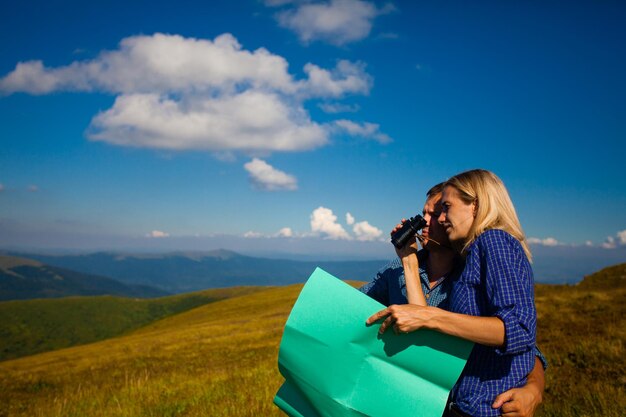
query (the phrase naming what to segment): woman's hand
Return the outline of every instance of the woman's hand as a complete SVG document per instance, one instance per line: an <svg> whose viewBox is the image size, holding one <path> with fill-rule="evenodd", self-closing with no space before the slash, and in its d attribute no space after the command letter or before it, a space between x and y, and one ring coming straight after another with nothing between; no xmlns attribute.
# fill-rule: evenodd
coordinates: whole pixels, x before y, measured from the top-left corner
<svg viewBox="0 0 626 417"><path fill-rule="evenodd" d="M371 325L381 319L385 319L379 330L379 334L383 334L391 325L396 334L407 333L423 328L427 327L428 322L432 317L436 308L409 304L403 305L392 305L376 313L367 319L366 324Z"/></svg>
<svg viewBox="0 0 626 417"><path fill-rule="evenodd" d="M423 328L434 330L487 346L500 347L504 345L505 330L503 321L497 317L474 316L454 313L435 307L410 304L403 305L393 305L376 313L367 319L366 324L371 325L378 320L385 319L380 328L378 333L383 334L391 325L396 333L406 333Z"/></svg>
<svg viewBox="0 0 626 417"><path fill-rule="evenodd" d="M413 304L425 306L427 303L423 293L420 281L419 268L419 263L417 255L417 245L415 237L412 237L406 245L400 249L395 248L397 254L401 261L405 277L405 281L407 294L407 301L411 304ZM398 223L391 232L392 237L395 232L401 229L406 220L402 219L401 223Z"/></svg>

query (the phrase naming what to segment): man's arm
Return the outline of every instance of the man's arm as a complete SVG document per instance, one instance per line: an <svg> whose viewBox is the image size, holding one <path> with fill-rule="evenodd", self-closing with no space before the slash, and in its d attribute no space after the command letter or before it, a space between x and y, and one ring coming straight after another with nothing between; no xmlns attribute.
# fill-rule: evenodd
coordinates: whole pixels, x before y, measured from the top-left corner
<svg viewBox="0 0 626 417"><path fill-rule="evenodd" d="M532 417L537 408L542 401L543 392L545 387L545 377L543 364L539 358L535 356L535 366L527 378L527 382L525 386L508 390L497 396L492 406L494 408L501 408L501 415L504 417Z"/></svg>

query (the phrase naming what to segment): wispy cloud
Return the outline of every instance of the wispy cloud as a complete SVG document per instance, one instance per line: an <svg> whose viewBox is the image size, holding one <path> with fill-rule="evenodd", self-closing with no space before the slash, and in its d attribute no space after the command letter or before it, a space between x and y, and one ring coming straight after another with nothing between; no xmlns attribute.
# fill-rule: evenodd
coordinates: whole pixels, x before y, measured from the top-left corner
<svg viewBox="0 0 626 417"><path fill-rule="evenodd" d="M169 233L157 230L154 230L147 234L146 233L146 237L153 238L165 238L170 236Z"/></svg>
<svg viewBox="0 0 626 417"><path fill-rule="evenodd" d="M364 39L370 35L374 19L379 16L396 10L390 3L379 9L374 2L357 0L330 0L332 1L305 2L297 4L293 7L278 13L276 17L280 25L295 32L301 41L305 43L318 40L339 46Z"/></svg>
<svg viewBox="0 0 626 417"><path fill-rule="evenodd" d="M288 174L273 167L266 162L258 158L255 158L243 166L249 172L252 183L258 188L263 190L272 191L287 190L292 191L297 189L297 179L293 176Z"/></svg>
<svg viewBox="0 0 626 417"><path fill-rule="evenodd" d="M359 111L360 107L356 104L351 105L339 103L321 103L317 106L324 112L333 114L338 113L354 113Z"/></svg>
<svg viewBox="0 0 626 417"><path fill-rule="evenodd" d="M529 237L527 240L529 244L545 246L555 246L563 244L561 243L556 239L552 237L549 237L541 239L542 238Z"/></svg>
<svg viewBox="0 0 626 417"><path fill-rule="evenodd" d="M39 187L36 185L29 185L27 189L30 192L37 192L39 191Z"/></svg>
<svg viewBox="0 0 626 417"><path fill-rule="evenodd" d="M342 131L343 131L350 135L374 140L382 144L386 144L392 142L392 139L387 134L380 132L380 126L377 124L367 122L361 123L357 123L346 119L342 119L334 122L335 127Z"/></svg>

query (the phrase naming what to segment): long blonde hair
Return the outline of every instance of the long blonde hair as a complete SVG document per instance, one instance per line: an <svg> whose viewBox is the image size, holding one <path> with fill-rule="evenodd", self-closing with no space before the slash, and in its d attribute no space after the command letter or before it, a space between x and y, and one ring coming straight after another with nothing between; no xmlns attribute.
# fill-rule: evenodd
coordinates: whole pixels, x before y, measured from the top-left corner
<svg viewBox="0 0 626 417"><path fill-rule="evenodd" d="M461 198L466 204L476 203L475 217L467 238L463 247L463 253L468 247L480 234L489 229L501 229L512 235L520 242L529 261L533 260L532 255L512 202L506 188L501 180L492 172L481 169L475 169L458 174L446 181L443 186L451 186L458 190Z"/></svg>

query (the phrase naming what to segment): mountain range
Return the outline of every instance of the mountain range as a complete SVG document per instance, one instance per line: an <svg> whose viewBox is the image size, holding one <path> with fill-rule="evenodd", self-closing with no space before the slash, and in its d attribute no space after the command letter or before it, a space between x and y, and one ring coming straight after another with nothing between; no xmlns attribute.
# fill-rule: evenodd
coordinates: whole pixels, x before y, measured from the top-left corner
<svg viewBox="0 0 626 417"><path fill-rule="evenodd" d="M162 254L130 254L107 252L76 255L50 255L19 253L12 253L12 255L35 260L50 266L113 279L127 285L153 287L169 293L180 293L241 285L284 285L304 282L317 267L321 267L332 274L343 279L356 280L370 280L385 262L381 260L361 261L301 261L252 257L225 250L217 250L208 252L177 252Z"/></svg>
<svg viewBox="0 0 626 417"><path fill-rule="evenodd" d="M143 285L128 285L110 278L88 273L84 273L60 267L48 265L29 258L0 255L0 301L40 298L53 298L82 295L86 296L107 294L131 297L157 297L167 295L166 291Z"/></svg>

